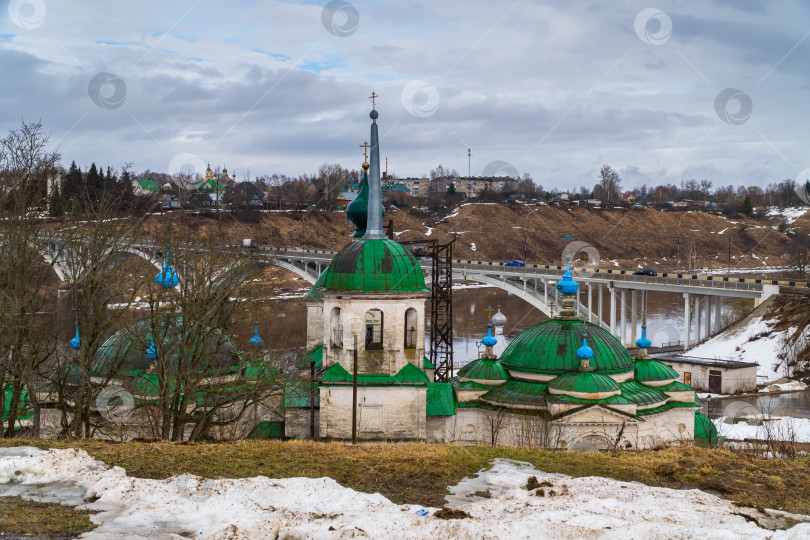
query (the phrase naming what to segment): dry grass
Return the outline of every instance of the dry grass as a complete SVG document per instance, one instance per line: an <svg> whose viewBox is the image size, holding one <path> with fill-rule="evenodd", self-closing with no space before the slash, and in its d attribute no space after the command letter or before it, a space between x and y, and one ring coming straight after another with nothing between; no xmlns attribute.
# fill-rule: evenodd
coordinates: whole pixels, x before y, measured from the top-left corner
<svg viewBox="0 0 810 540"><path fill-rule="evenodd" d="M70 538L97 527L89 519L90 512L76 510L59 504L28 501L18 497L0 497L0 534L7 537L12 535L23 537Z"/></svg>
<svg viewBox="0 0 810 540"><path fill-rule="evenodd" d="M365 492L379 492L395 502L442 506L448 487L484 468L496 457L530 462L540 470L578 476L601 476L659 486L707 490L742 504L780 509L810 515L810 458L764 460L726 451L687 447L612 454L483 447L465 447L446 445L382 445L354 446L338 443L317 443L302 441L247 441L217 444L130 443L116 444L96 440L78 441L21 440L4 440L3 445L33 445L43 448L79 447L106 463L124 467L130 476L150 478L163 478L182 473L191 473L210 478L234 478L264 475L272 478L328 476L348 487Z"/></svg>

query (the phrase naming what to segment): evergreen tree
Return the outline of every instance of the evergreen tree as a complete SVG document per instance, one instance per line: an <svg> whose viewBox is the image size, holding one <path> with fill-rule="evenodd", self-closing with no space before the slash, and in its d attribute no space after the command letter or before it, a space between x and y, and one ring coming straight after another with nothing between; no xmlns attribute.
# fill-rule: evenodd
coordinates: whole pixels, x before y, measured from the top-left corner
<svg viewBox="0 0 810 540"><path fill-rule="evenodd" d="M136 197L134 192L133 181L132 177L127 167L125 167L122 172L120 179L118 183L118 188L121 210L125 211L129 211L133 210L136 204Z"/></svg>
<svg viewBox="0 0 810 540"><path fill-rule="evenodd" d="M89 200L88 202L95 208L95 204L103 198L104 186L104 179L102 174L98 170L94 162L92 163L90 168L85 175L85 183Z"/></svg>
<svg viewBox="0 0 810 540"><path fill-rule="evenodd" d="M48 209L50 217L61 217L64 213L64 199L62 195L59 191L55 191L51 196L49 200L49 205Z"/></svg>
<svg viewBox="0 0 810 540"><path fill-rule="evenodd" d="M750 197L746 196L743 201L742 203L742 207L741 209L743 213L747 215L751 215L753 211L753 205L751 200Z"/></svg>
<svg viewBox="0 0 810 540"><path fill-rule="evenodd" d="M73 160L64 180L62 193L63 201L63 210L68 210L73 206L77 206L82 197L83 187L83 179L81 170Z"/></svg>

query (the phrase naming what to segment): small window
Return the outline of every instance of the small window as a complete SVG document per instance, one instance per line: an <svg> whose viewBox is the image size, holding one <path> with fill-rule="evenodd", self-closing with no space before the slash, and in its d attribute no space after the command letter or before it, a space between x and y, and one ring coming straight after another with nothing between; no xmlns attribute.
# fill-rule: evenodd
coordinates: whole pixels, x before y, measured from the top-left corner
<svg viewBox="0 0 810 540"><path fill-rule="evenodd" d="M368 350L381 350L383 347L383 313L378 309L372 309L366 313L365 322L366 331L365 336L365 348Z"/></svg>
<svg viewBox="0 0 810 540"><path fill-rule="evenodd" d="M684 384L691 385L691 372L684 372L683 379Z"/></svg>
<svg viewBox="0 0 810 540"><path fill-rule="evenodd" d="M413 307L406 310L405 319L405 339L404 348L416 348L417 334L418 334L417 330L418 318L417 312Z"/></svg>

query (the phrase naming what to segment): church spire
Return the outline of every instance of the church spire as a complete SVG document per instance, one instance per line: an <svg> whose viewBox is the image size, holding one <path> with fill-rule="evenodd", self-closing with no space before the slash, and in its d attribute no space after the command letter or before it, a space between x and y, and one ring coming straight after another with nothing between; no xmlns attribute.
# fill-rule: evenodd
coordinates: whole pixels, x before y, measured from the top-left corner
<svg viewBox="0 0 810 540"><path fill-rule="evenodd" d="M370 131L371 143L370 168L368 178L369 187L368 202L368 221L365 233L363 239L385 239L387 237L382 228L382 217L383 211L380 178L380 167L379 146L378 127L376 121L378 117L378 113L375 108L378 95L373 91L370 100L371 98L373 106L370 116L372 122Z"/></svg>

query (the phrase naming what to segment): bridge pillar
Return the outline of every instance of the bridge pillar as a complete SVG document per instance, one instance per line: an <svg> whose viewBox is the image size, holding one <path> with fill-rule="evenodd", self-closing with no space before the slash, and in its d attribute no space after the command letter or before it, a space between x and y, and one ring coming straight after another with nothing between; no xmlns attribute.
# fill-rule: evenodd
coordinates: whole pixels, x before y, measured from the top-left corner
<svg viewBox="0 0 810 540"><path fill-rule="evenodd" d="M544 289L544 302L547 306L548 304L548 281L547 279L543 279Z"/></svg>
<svg viewBox="0 0 810 540"><path fill-rule="evenodd" d="M587 283L588 289L588 322L593 322L592 319L592 303L593 289L592 284L593 283L589 282Z"/></svg>
<svg viewBox="0 0 810 540"><path fill-rule="evenodd" d="M610 331L612 335L616 336L616 291L614 286L613 288L612 283L609 285L610 299Z"/></svg>
<svg viewBox="0 0 810 540"><path fill-rule="evenodd" d="M621 303L620 312L620 337L622 345L626 345L626 310L627 306L626 297L626 290L622 288L621 292L620 305Z"/></svg>
<svg viewBox="0 0 810 540"><path fill-rule="evenodd" d="M702 335L701 329L702 323L702 313L701 309L706 297L702 295L696 295L695 300L695 344L700 343Z"/></svg>
<svg viewBox="0 0 810 540"><path fill-rule="evenodd" d="M711 334L711 312L712 296L706 296L706 307L705 305L706 310L705 317L705 337L709 338Z"/></svg>
<svg viewBox="0 0 810 540"><path fill-rule="evenodd" d="M691 293L683 293L684 301L684 322L685 326L684 333L684 349L689 349L691 342L690 336L691 332L690 308L691 300Z"/></svg>
<svg viewBox="0 0 810 540"><path fill-rule="evenodd" d="M583 287L578 287L576 295L576 303L575 314L578 316L582 315L581 314L581 310L580 305L581 307L580 295L582 288Z"/></svg>
<svg viewBox="0 0 810 540"><path fill-rule="evenodd" d="M637 291L632 289L631 294L631 343L634 347L637 339L636 335L637 317Z"/></svg>
<svg viewBox="0 0 810 540"><path fill-rule="evenodd" d="M598 309L599 311L597 319L598 319L598 324L601 326L604 317L603 306L602 283L599 283L597 287L598 297Z"/></svg>
<svg viewBox="0 0 810 540"><path fill-rule="evenodd" d="M721 304L722 296L717 296L715 304L715 332L719 333L721 329L722 324L721 317Z"/></svg>

